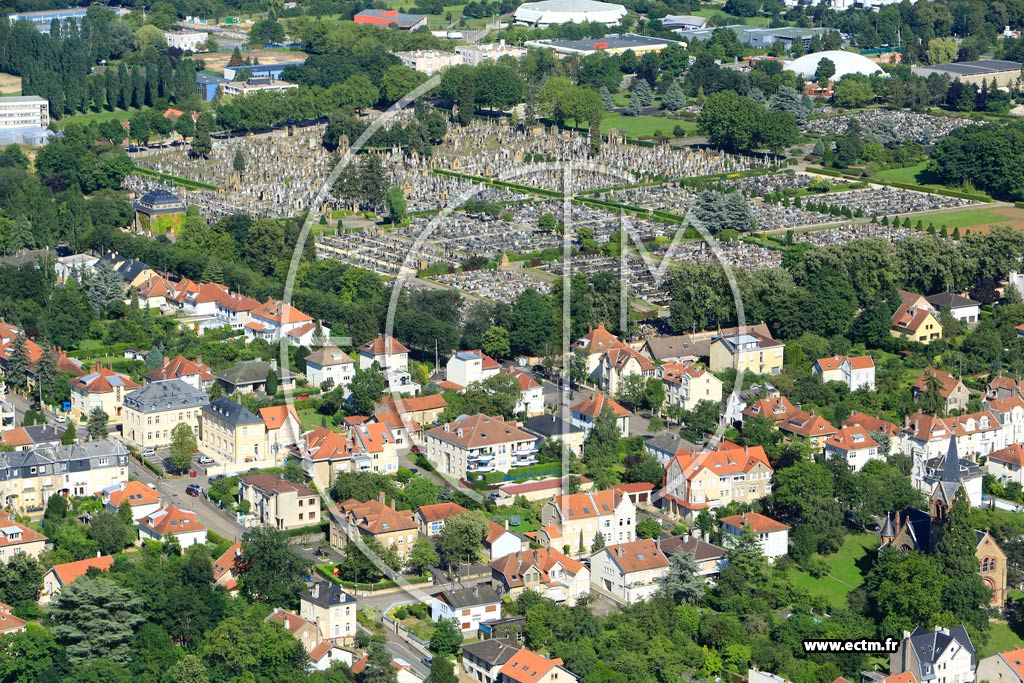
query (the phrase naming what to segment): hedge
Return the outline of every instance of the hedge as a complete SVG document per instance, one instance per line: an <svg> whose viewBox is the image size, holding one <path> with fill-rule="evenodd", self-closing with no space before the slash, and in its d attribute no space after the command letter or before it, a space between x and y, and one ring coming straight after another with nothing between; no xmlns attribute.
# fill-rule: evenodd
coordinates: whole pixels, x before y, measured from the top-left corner
<svg viewBox="0 0 1024 683"><path fill-rule="evenodd" d="M132 172L141 175L147 176L192 189L198 189L216 191L219 189L217 186L210 184L160 172L145 167L135 166Z"/></svg>
<svg viewBox="0 0 1024 683"><path fill-rule="evenodd" d="M909 190L987 203L993 202L992 198L983 194L968 192L941 187L933 187L893 180L871 178L866 182ZM852 174L848 174L832 169L821 167L807 167L808 172L839 178L863 181L864 179Z"/></svg>
<svg viewBox="0 0 1024 683"><path fill-rule="evenodd" d="M298 537L308 535L314 533L321 533L326 534L329 529L329 520L326 520L316 525L313 525L291 529L285 531L284 535L288 537Z"/></svg>
<svg viewBox="0 0 1024 683"><path fill-rule="evenodd" d="M333 583L352 589L373 591L399 587L399 583L386 579L373 583L344 581L333 575L333 571L336 565L331 563L316 564L317 572ZM405 583L417 585L430 582L432 578L432 574L428 573L421 576L411 577L405 577Z"/></svg>

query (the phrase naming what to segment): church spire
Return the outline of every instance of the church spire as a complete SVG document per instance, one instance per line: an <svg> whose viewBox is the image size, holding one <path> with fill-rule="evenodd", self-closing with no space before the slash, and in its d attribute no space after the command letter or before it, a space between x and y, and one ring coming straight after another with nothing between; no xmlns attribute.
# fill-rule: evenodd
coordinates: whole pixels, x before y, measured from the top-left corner
<svg viewBox="0 0 1024 683"><path fill-rule="evenodd" d="M942 475L942 481L954 483L959 483L961 479L960 468L956 439L955 434L950 436L950 444L945 458L944 467Z"/></svg>

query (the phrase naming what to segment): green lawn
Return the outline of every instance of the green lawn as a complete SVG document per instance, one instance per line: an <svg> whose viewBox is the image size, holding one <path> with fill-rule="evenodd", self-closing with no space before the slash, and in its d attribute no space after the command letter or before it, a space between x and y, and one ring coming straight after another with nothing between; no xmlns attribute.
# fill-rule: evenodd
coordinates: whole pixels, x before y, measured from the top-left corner
<svg viewBox="0 0 1024 683"><path fill-rule="evenodd" d="M902 168L889 169L878 172L875 177L884 180L909 183L919 183L918 174L926 169L927 163L922 161L922 163Z"/></svg>
<svg viewBox="0 0 1024 683"><path fill-rule="evenodd" d="M1021 647L1022 643L1021 639L1013 632L1005 621L999 620L992 620L989 636L989 640L984 646L980 647L978 657L981 658Z"/></svg>
<svg viewBox="0 0 1024 683"><path fill-rule="evenodd" d="M969 228L994 225L1009 225L1020 228L1024 226L1024 210L1011 207L982 207L927 215L921 218L926 222L933 222L937 227L944 225L950 229L957 228Z"/></svg>
<svg viewBox="0 0 1024 683"><path fill-rule="evenodd" d="M872 534L849 534L843 545L837 553L823 558L830 565L830 574L817 580L809 574L794 567L789 570L788 577L796 586L805 589L813 595L826 599L830 605L837 607L844 606L848 594L863 583L862 565L865 557L877 547L878 539Z"/></svg>
<svg viewBox="0 0 1024 683"><path fill-rule="evenodd" d="M602 118L601 127L603 134L613 129L623 132L629 137L636 137L651 136L659 131L663 134L671 136L673 130L677 125L682 127L687 135L695 133L697 123L692 121L672 119L656 116L644 116L628 117L615 113L608 113Z"/></svg>
<svg viewBox="0 0 1024 683"><path fill-rule="evenodd" d="M314 429L317 427L321 426L323 418L327 417L318 413L312 408L298 409L297 412L304 432ZM328 417L328 424L330 426L330 421Z"/></svg>
<svg viewBox="0 0 1024 683"><path fill-rule="evenodd" d="M62 118L53 122L56 129L63 129L68 123L72 122L80 124L84 126L92 122L101 122L113 119L124 121L129 119L133 115L133 111L120 111L109 112L107 111L85 114L81 114Z"/></svg>
<svg viewBox="0 0 1024 683"><path fill-rule="evenodd" d="M768 26L771 20L767 17L759 16L743 18L734 17L735 22L749 25ZM692 15L711 19L710 18L714 16L730 16L719 8L705 8L691 13Z"/></svg>

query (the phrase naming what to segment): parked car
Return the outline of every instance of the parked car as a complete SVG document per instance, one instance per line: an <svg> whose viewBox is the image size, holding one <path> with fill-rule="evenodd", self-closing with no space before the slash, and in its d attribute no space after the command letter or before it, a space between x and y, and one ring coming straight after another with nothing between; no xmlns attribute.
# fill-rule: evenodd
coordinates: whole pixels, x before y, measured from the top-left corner
<svg viewBox="0 0 1024 683"><path fill-rule="evenodd" d="M58 414L55 419L56 422L61 424L66 422L67 420L66 416L62 414Z"/></svg>
<svg viewBox="0 0 1024 683"><path fill-rule="evenodd" d="M214 459L210 456L206 455L201 455L197 460L198 463L202 465L210 464L214 463Z"/></svg>
<svg viewBox="0 0 1024 683"><path fill-rule="evenodd" d="M191 484L186 487L185 491L187 495L194 497L198 497L202 492L202 487L196 484Z"/></svg>
<svg viewBox="0 0 1024 683"><path fill-rule="evenodd" d="M37 401L35 401L29 405L30 409L36 411L40 411L41 409L41 404Z"/></svg>
<svg viewBox="0 0 1024 683"><path fill-rule="evenodd" d="M155 450L151 448L147 448L141 452L141 456L144 457L150 457L155 455Z"/></svg>

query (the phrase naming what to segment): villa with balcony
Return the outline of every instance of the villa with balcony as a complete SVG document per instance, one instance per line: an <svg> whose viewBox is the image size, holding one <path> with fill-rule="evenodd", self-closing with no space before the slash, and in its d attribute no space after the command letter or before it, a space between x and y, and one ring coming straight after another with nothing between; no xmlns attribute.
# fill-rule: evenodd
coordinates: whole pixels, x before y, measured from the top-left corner
<svg viewBox="0 0 1024 683"><path fill-rule="evenodd" d="M500 417L491 417L481 414L462 416L453 421L430 430L426 435L426 452L428 460L441 472L449 476L465 479L495 471L507 472L514 468L537 464L536 437L518 427L515 422L504 420Z"/></svg>

